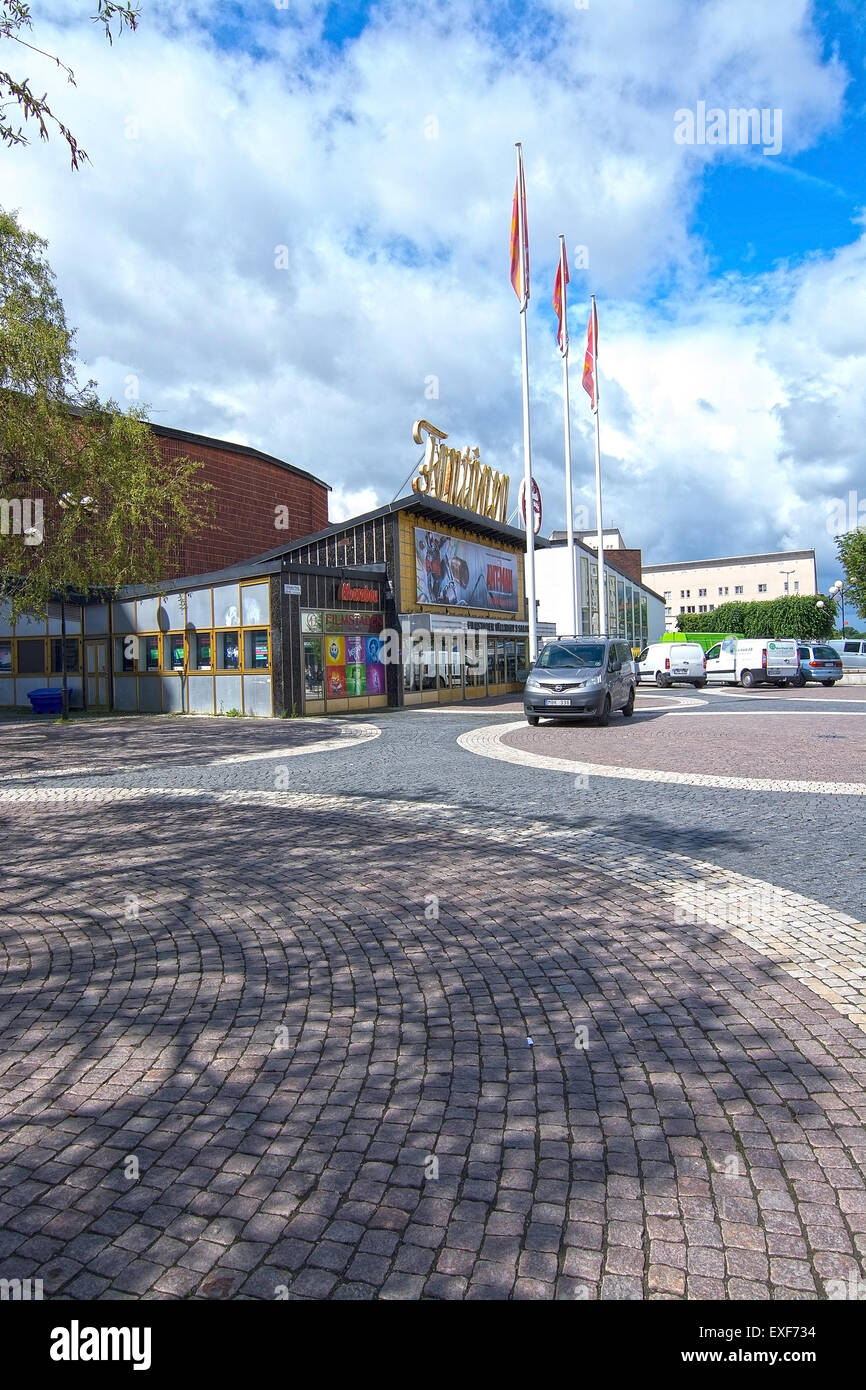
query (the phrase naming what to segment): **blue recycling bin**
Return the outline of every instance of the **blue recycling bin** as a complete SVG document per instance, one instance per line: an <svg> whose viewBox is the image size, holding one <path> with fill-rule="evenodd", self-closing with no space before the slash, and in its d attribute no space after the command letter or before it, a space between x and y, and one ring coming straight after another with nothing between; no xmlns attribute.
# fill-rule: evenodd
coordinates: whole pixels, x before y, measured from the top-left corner
<svg viewBox="0 0 866 1390"><path fill-rule="evenodd" d="M62 713L62 690L56 689L43 688L28 692L28 698L35 714L53 714L58 715Z"/></svg>

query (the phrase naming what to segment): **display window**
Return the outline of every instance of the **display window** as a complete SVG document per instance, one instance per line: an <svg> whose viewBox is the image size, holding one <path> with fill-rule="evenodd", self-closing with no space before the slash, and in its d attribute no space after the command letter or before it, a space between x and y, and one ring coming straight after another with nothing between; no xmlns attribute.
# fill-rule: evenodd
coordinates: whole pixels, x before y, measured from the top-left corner
<svg viewBox="0 0 866 1390"><path fill-rule="evenodd" d="M67 638L65 642L65 668L67 672L80 672L80 644L77 638ZM50 643L51 649L51 669L53 673L61 673L63 669L63 639L51 639Z"/></svg>
<svg viewBox="0 0 866 1390"><path fill-rule="evenodd" d="M141 640L144 646L145 660L145 668L146 672L157 672L160 670L159 647L159 640L158 635L144 635Z"/></svg>
<svg viewBox="0 0 866 1390"><path fill-rule="evenodd" d="M217 647L219 670L238 670L240 666L240 651L238 635L238 631L217 633Z"/></svg>
<svg viewBox="0 0 866 1390"><path fill-rule="evenodd" d="M311 699L322 698L324 693L324 679L322 649L322 639L318 637L312 637L304 636L305 689L307 697Z"/></svg>
<svg viewBox="0 0 866 1390"><path fill-rule="evenodd" d="M9 641L0 641L0 674L11 674L13 668L12 663L12 643L10 639Z"/></svg>
<svg viewBox="0 0 866 1390"><path fill-rule="evenodd" d="M263 671L269 669L269 646L267 629L255 629L244 632L244 669L248 671Z"/></svg>
<svg viewBox="0 0 866 1390"><path fill-rule="evenodd" d="M204 672L212 671L212 662L213 640L210 632L196 634L194 642L195 650L195 669Z"/></svg>
<svg viewBox="0 0 866 1390"><path fill-rule="evenodd" d="M180 632L172 632L165 637L165 667L173 671L182 671L184 667L185 649L184 634Z"/></svg>
<svg viewBox="0 0 866 1390"><path fill-rule="evenodd" d="M41 639L18 639L17 644L17 670L19 675L43 674L45 670L45 642Z"/></svg>

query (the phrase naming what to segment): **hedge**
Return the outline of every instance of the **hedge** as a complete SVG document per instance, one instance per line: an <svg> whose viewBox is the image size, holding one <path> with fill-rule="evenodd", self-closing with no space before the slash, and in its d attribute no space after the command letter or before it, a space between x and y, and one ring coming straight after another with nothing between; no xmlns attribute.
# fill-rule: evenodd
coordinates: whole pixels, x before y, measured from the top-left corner
<svg viewBox="0 0 866 1390"><path fill-rule="evenodd" d="M712 612L697 614L682 613L677 616L677 630L684 633L719 632L741 633L746 637L792 638L802 641L813 639L824 641L832 637L836 619L836 607L833 601L822 595L790 595L772 600L728 603L715 608ZM821 598L824 604L823 610L816 606Z"/></svg>

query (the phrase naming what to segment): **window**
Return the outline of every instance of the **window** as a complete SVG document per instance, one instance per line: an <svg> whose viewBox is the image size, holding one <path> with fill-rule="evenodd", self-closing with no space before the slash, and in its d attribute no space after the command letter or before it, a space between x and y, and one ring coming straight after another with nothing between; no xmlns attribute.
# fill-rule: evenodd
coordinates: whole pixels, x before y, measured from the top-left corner
<svg viewBox="0 0 866 1390"><path fill-rule="evenodd" d="M208 632L198 634L196 638L196 670L209 671L212 669L212 635Z"/></svg>
<svg viewBox="0 0 866 1390"><path fill-rule="evenodd" d="M680 592L680 596L681 598L685 598L685 590L681 590Z"/></svg>
<svg viewBox="0 0 866 1390"><path fill-rule="evenodd" d="M715 607L715 605L709 605L709 611L714 611Z"/></svg>
<svg viewBox="0 0 866 1390"><path fill-rule="evenodd" d="M166 638L165 661L166 667L175 670L182 670L184 666L184 634L180 632L171 632Z"/></svg>
<svg viewBox="0 0 866 1390"><path fill-rule="evenodd" d="M43 674L45 669L45 645L42 639L19 639L17 644L18 667L18 675L31 674Z"/></svg>
<svg viewBox="0 0 866 1390"><path fill-rule="evenodd" d="M148 672L159 672L159 639L157 635L150 635L143 638L145 653L145 670Z"/></svg>
<svg viewBox="0 0 866 1390"><path fill-rule="evenodd" d="M665 601L669 601L671 598L671 591L664 591L664 596Z"/></svg>
<svg viewBox="0 0 866 1390"><path fill-rule="evenodd" d="M706 654L707 660L718 659L721 653L721 644L717 642Z"/></svg>
<svg viewBox="0 0 866 1390"><path fill-rule="evenodd" d="M65 645L66 649L65 656L65 668L67 672L76 672L80 669L79 646L78 638L67 639ZM62 639L51 639L51 669L53 673L62 673Z"/></svg>
<svg viewBox="0 0 866 1390"><path fill-rule="evenodd" d="M698 592L698 597L706 597L707 593L706 588L701 588Z"/></svg>
<svg viewBox="0 0 866 1390"><path fill-rule="evenodd" d="M707 605L700 605L698 611L702 613L707 612Z"/></svg>
<svg viewBox="0 0 866 1390"><path fill-rule="evenodd" d="M767 587L766 583L762 584L759 583L757 587L759 593L767 593ZM736 592L742 592L742 588L741 588Z"/></svg>
<svg viewBox="0 0 866 1390"><path fill-rule="evenodd" d="M735 586L734 593L735 591L735 595L742 595L744 591L743 586L742 585L738 586ZM761 586L759 586L760 591Z"/></svg>
<svg viewBox="0 0 866 1390"><path fill-rule="evenodd" d="M239 650L238 633L234 631L219 633L217 637L219 665L220 669L227 670L239 670Z"/></svg>
<svg viewBox="0 0 866 1390"><path fill-rule="evenodd" d="M5 674L10 674L12 671L12 645L11 641L0 641L0 675Z"/></svg>
<svg viewBox="0 0 866 1390"><path fill-rule="evenodd" d="M260 670L267 670L269 665L269 654L268 633L267 629L253 629L245 632L245 646L244 661L245 669L249 671Z"/></svg>
<svg viewBox="0 0 866 1390"><path fill-rule="evenodd" d="M718 596L722 596L723 594L723 589L720 585L718 588Z"/></svg>
<svg viewBox="0 0 866 1390"><path fill-rule="evenodd" d="M799 589L799 581L795 579L794 584L794 590L796 593Z"/></svg>
<svg viewBox="0 0 866 1390"><path fill-rule="evenodd" d="M690 598L690 590L686 589L685 594L686 598Z"/></svg>

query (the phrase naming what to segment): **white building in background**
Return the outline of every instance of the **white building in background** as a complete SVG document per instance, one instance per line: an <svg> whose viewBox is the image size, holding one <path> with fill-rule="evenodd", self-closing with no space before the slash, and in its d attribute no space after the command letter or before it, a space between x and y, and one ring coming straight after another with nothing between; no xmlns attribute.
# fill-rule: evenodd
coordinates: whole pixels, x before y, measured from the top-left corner
<svg viewBox="0 0 866 1390"><path fill-rule="evenodd" d="M662 598L637 577L640 573L640 552L628 550L624 545L610 546L604 544L604 575L606 587L607 635L624 639L637 649L659 639L664 630L664 604ZM555 532L550 536L550 546L535 552L536 584L539 621L554 624L558 635L572 635L573 626L568 548L564 533ZM576 541L578 589L578 631L581 636L598 633L598 595L597 554L584 543Z"/></svg>
<svg viewBox="0 0 866 1390"><path fill-rule="evenodd" d="M666 631L674 630L679 613L708 613L729 602L767 600L792 595L813 595L818 592L815 550L808 549L733 557L642 566L642 580L663 596Z"/></svg>

